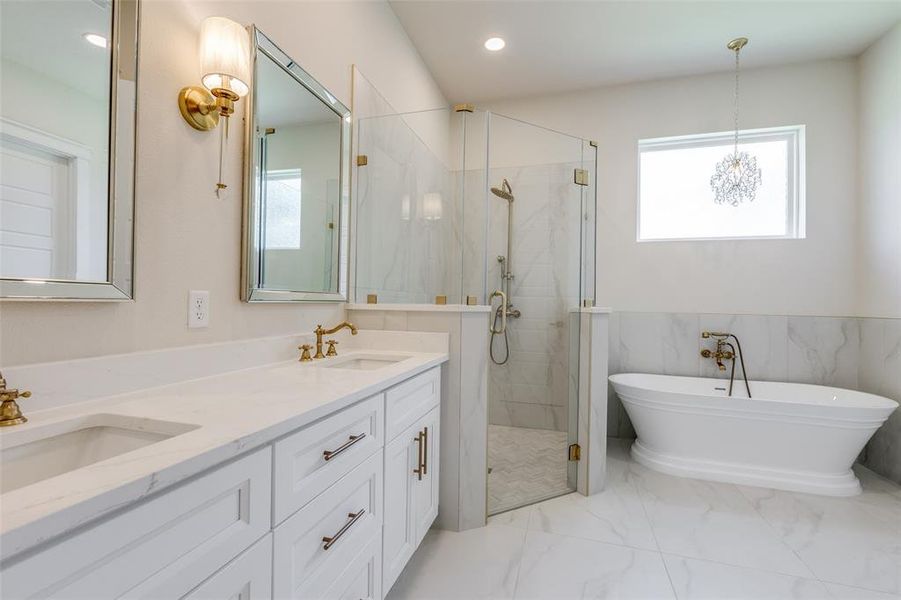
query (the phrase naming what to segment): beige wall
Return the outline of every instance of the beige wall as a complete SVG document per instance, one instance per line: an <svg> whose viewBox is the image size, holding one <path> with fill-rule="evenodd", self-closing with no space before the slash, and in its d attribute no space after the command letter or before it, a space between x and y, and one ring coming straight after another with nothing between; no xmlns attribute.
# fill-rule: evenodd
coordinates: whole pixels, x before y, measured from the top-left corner
<svg viewBox="0 0 901 600"><path fill-rule="evenodd" d="M386 2L193 2L149 0L142 3L139 91L136 260L136 301L127 303L3 303L0 307L0 365L5 366L148 349L222 341L312 329L318 321L333 322L343 317L343 305L250 305L239 302L239 272L241 220L241 121L234 119L226 164L230 198L216 199L218 133L204 134L194 131L181 118L174 98L181 86L199 83L197 41L200 19L211 14L228 16L243 23L253 22L346 104L351 105L351 64L358 64L396 109L409 110L442 106L447 104ZM190 289L211 290L211 326L207 329L186 329L187 294Z"/></svg>
<svg viewBox="0 0 901 600"><path fill-rule="evenodd" d="M860 224L859 305L862 316L882 316L901 317L901 22L860 57L860 189L861 215Z"/></svg>
<svg viewBox="0 0 901 600"><path fill-rule="evenodd" d="M817 62L746 71L742 73L741 128L756 128L801 124L807 125L807 240L636 243L637 183L637 143L639 139L728 130L732 127L732 73L726 73L636 83L571 94L491 103L492 110L598 141L598 303L619 310L673 312L747 313L845 316L857 313L855 291L857 195L857 61L852 59Z"/></svg>

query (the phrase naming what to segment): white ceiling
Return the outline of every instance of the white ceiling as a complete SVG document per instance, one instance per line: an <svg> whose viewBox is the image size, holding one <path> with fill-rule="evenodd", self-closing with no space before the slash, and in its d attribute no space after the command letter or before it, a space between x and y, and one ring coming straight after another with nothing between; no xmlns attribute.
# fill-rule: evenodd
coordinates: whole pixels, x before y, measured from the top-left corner
<svg viewBox="0 0 901 600"><path fill-rule="evenodd" d="M108 2L101 0L51 0L20 2L0 0L0 48L4 60L11 60L96 98L104 99L108 96L110 51L91 45L82 38L84 33L97 33L108 37L111 26L111 13Z"/></svg>
<svg viewBox="0 0 901 600"><path fill-rule="evenodd" d="M588 1L548 0L538 1L390 0L391 6L450 102L474 102L592 88L610 84L731 70L735 59L725 46L730 39L743 35L751 40L742 54L743 68L858 55L901 18L901 0L871 1L714 1ZM495 36L504 37L508 46L499 52L489 52L482 47L485 39Z"/></svg>

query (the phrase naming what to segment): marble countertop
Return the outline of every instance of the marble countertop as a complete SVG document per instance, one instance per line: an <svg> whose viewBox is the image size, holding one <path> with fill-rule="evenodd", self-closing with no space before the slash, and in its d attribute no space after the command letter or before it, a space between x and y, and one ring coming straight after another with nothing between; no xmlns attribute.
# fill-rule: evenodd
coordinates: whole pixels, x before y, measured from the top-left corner
<svg viewBox="0 0 901 600"><path fill-rule="evenodd" d="M39 428L96 414L110 414L195 425L196 429L133 451L47 479L0 495L0 559L5 559L243 453L270 442L279 437L448 360L447 352L408 351L397 348L377 351L360 348L342 352L339 360L358 355L403 355L409 358L372 371L327 368L327 360L303 363L293 360L68 405L28 414L29 423L0 432L0 448L15 446L34 436Z"/></svg>

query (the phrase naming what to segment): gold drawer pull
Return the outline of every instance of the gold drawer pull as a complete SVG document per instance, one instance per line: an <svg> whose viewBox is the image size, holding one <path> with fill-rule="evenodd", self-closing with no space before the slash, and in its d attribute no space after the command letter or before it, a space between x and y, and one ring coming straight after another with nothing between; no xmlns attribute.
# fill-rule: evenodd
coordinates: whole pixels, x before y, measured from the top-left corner
<svg viewBox="0 0 901 600"><path fill-rule="evenodd" d="M418 476L418 480L422 480L423 474L425 473L423 453L424 451L424 438L425 434L423 432L419 432L413 440L418 446L418 457L417 468L412 471Z"/></svg>
<svg viewBox="0 0 901 600"><path fill-rule="evenodd" d="M328 550L333 545L365 514L365 509L361 509L356 513L349 513L348 516L349 520L331 537L322 537L323 546L323 550Z"/></svg>
<svg viewBox="0 0 901 600"><path fill-rule="evenodd" d="M428 474L428 427L425 427L424 429L422 446L423 450L422 471L423 476Z"/></svg>
<svg viewBox="0 0 901 600"><path fill-rule="evenodd" d="M351 435L347 441L336 449L334 450L327 450L323 452L323 456L324 460L328 461L346 450L359 441L366 437L365 432L357 435Z"/></svg>

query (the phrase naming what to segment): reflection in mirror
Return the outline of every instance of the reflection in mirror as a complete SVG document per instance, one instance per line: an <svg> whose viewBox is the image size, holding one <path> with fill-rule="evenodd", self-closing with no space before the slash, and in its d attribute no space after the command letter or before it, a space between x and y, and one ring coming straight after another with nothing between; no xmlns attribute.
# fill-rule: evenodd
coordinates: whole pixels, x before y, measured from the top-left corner
<svg viewBox="0 0 901 600"><path fill-rule="evenodd" d="M342 153L350 150L345 138L348 131L347 109L257 30L254 37L257 44L252 102L253 118L248 131L249 156L252 186L248 189L249 215L254 218L246 233L253 237L246 246L255 256L245 257L248 281L245 300L339 300L339 259L341 240L342 199L346 193L342 174L346 172Z"/></svg>
<svg viewBox="0 0 901 600"><path fill-rule="evenodd" d="M0 2L0 274L3 297L124 298L131 297L131 279L133 136L136 66L137 7L134 1L84 0L48 0L37 2ZM115 83L110 80L111 71L120 74ZM111 107L118 102L120 109L117 117ZM121 177L113 170L118 161ZM118 206L109 199L117 196Z"/></svg>
<svg viewBox="0 0 901 600"><path fill-rule="evenodd" d="M262 207L264 215L262 238L262 286L270 289L324 292L331 290L332 265L337 249L337 214L339 194L341 118L303 87L268 56L262 54L258 62L257 84L258 88L257 125L262 146L260 160Z"/></svg>

